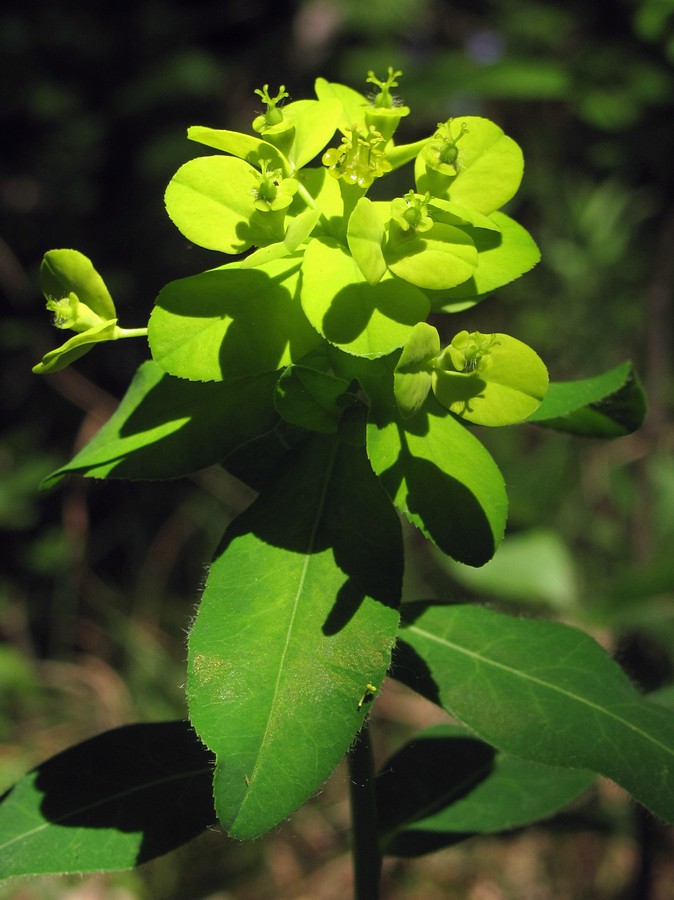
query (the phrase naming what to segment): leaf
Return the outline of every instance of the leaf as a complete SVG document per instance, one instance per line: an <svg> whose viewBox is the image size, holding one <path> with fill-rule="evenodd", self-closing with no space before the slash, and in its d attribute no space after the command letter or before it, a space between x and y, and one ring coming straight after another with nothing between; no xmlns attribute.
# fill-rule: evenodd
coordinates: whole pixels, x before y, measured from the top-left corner
<svg viewBox="0 0 674 900"><path fill-rule="evenodd" d="M291 167L284 155L273 145L256 136L222 129L215 129L203 126L192 126L186 131L189 139L236 156L260 170L262 161L267 161L272 169L281 169L284 175L289 175Z"/></svg>
<svg viewBox="0 0 674 900"><path fill-rule="evenodd" d="M350 87L342 84L330 82L321 77L315 80L315 92L320 101L338 100L340 104L341 109L337 127L344 134L348 134L353 127L360 129L365 128L365 110L369 105L365 97Z"/></svg>
<svg viewBox="0 0 674 900"><path fill-rule="evenodd" d="M446 568L457 581L479 595L486 595L508 600L520 604L546 604L567 615L576 605L578 598L575 567L571 553L556 532L539 529L506 535L493 559L479 569L469 568L438 557L438 564Z"/></svg>
<svg viewBox="0 0 674 900"><path fill-rule="evenodd" d="M291 219L282 241L262 247L241 261L240 265L241 269L252 268L293 254L309 237L320 217L320 210L308 209Z"/></svg>
<svg viewBox="0 0 674 900"><path fill-rule="evenodd" d="M297 259L283 259L250 269L241 269L237 262L169 283L159 294L149 322L148 334L153 357L164 370L175 376L192 380L215 381L276 370L297 360L321 343L321 338L310 326L296 296L299 267Z"/></svg>
<svg viewBox="0 0 674 900"><path fill-rule="evenodd" d="M321 433L336 433L345 408L344 404L339 402L349 388L349 382L303 365L292 365L285 370L278 382L275 398L276 407L280 415L289 423Z"/></svg>
<svg viewBox="0 0 674 900"><path fill-rule="evenodd" d="M300 100L283 107L284 120L291 122L295 129L292 143L286 156L297 171L309 163L322 151L337 129L342 107L341 102L336 99L323 99L319 100Z"/></svg>
<svg viewBox="0 0 674 900"><path fill-rule="evenodd" d="M343 246L329 238L314 238L306 250L302 267L301 300L306 316L317 331L333 344L348 353L369 358L383 356L404 344L416 323L425 319L429 310L429 301L420 290L387 275L375 286L366 282L353 259Z"/></svg>
<svg viewBox="0 0 674 900"><path fill-rule="evenodd" d="M175 722L129 725L106 732L56 755L25 776L0 799L0 878L24 874L110 871L130 868L164 854L189 841L215 822L212 795L212 758L186 722Z"/></svg>
<svg viewBox="0 0 674 900"><path fill-rule="evenodd" d="M95 344L115 339L118 330L117 319L111 319L88 329L87 331L76 334L59 347L47 352L39 363L32 368L34 374L46 374L62 370L91 350Z"/></svg>
<svg viewBox="0 0 674 900"><path fill-rule="evenodd" d="M223 460L238 447L272 430L278 419L273 402L273 391L277 377L275 373L206 384L171 377L151 360L140 366L115 413L71 461L48 476L41 487L52 487L68 473L97 478L155 479L176 478Z"/></svg>
<svg viewBox="0 0 674 900"><path fill-rule="evenodd" d="M227 530L224 544L214 560L189 641L188 692L191 718L200 736L216 753L215 797L218 816L230 835L243 839L258 836L285 818L320 787L351 743L367 711L360 701L369 683L378 688L386 672L397 629L403 553L399 520L369 467L363 448L346 444L337 437L316 436L296 448L257 499Z"/></svg>
<svg viewBox="0 0 674 900"><path fill-rule="evenodd" d="M427 729L417 735L384 763L376 783L380 841L384 853L408 858L449 846L474 835L494 833L530 824L553 815L586 791L596 778L592 773L548 767L502 753L494 754L494 749L456 726L439 725Z"/></svg>
<svg viewBox="0 0 674 900"><path fill-rule="evenodd" d="M242 253L254 244L265 244L275 240L270 229L276 218L264 220L265 214L256 210L254 204L260 177L248 163L235 157L214 156L192 159L179 168L167 187L165 198L168 215L184 236L190 241L202 247L230 254Z"/></svg>
<svg viewBox="0 0 674 900"><path fill-rule="evenodd" d="M538 355L526 344L508 335L497 333L491 336L493 342L485 356L479 361L474 371L455 371L435 368L433 372L433 392L442 406L472 423L490 426L510 425L524 420L539 406L548 386L548 375L546 367Z"/></svg>
<svg viewBox="0 0 674 900"><path fill-rule="evenodd" d="M451 127L458 136L464 124L467 130L457 144L459 173L455 176L442 176L427 167L420 153L414 166L418 193L430 191L433 196L449 199L488 215L501 207L515 195L521 182L524 167L522 152L517 143L503 133L501 128L489 120L480 117L464 116L451 119Z"/></svg>
<svg viewBox="0 0 674 900"><path fill-rule="evenodd" d="M430 230L421 234L414 232L403 233L400 229L392 227L384 252L386 262L393 273L400 278L422 289L443 290L454 287L470 278L478 265L478 252L471 238L464 230L437 222Z"/></svg>
<svg viewBox="0 0 674 900"><path fill-rule="evenodd" d="M536 424L581 435L597 437L615 437L632 433L642 424L646 411L646 399L637 374L631 362L627 361L600 375L576 381L551 383L543 403L528 419Z"/></svg>
<svg viewBox="0 0 674 900"><path fill-rule="evenodd" d="M624 673L590 636L562 624L511 617L477 606L438 606L415 604L406 606L407 625L403 628L395 676L443 707L485 741L506 752L546 765L586 769L613 779L657 815L674 822L674 720L669 711L641 697Z"/></svg>
<svg viewBox="0 0 674 900"><path fill-rule="evenodd" d="M421 321L414 328L400 355L394 371L394 392L396 403L402 415L406 418L414 415L419 412L425 401L431 388L432 378L430 362L440 354L440 339L436 328Z"/></svg>
<svg viewBox="0 0 674 900"><path fill-rule="evenodd" d="M498 226L498 232L489 232L482 228L475 228L468 230L478 252L477 267L471 277L461 284L442 293L435 298L431 298L433 309L437 311L457 311L457 302L487 294L515 280L530 271L540 260L540 252L531 235L518 223L501 212L493 212L489 218Z"/></svg>
<svg viewBox="0 0 674 900"><path fill-rule="evenodd" d="M382 249L385 236L385 221L379 213L377 206L365 197L360 197L348 221L347 232L348 245L354 260L368 284L375 285L380 281L386 272L387 266Z"/></svg>
<svg viewBox="0 0 674 900"><path fill-rule="evenodd" d="M490 559L503 536L507 511L507 498L501 473L484 446L454 418L446 414L433 398L429 397L421 412L405 420L393 409L385 405L389 387L383 378L378 385L368 381L360 382L372 403L371 418L367 428L367 451L374 471L380 476L383 486L401 512L445 553L462 562L477 566Z"/></svg>
<svg viewBox="0 0 674 900"><path fill-rule="evenodd" d="M103 280L89 259L79 251L68 249L49 250L44 256L40 268L40 283L46 299L57 301L68 296L72 292L95 313L103 320L116 319L115 305Z"/></svg>

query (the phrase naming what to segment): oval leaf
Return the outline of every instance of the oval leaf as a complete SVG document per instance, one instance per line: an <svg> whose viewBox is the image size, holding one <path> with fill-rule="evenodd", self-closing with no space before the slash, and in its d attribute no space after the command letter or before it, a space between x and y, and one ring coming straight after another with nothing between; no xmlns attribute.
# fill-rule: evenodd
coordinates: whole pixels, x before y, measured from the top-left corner
<svg viewBox="0 0 674 900"><path fill-rule="evenodd" d="M290 165L284 155L273 145L256 136L222 129L215 129L203 126L192 126L186 131L189 139L213 148L218 149L244 160L259 170L263 161L267 162L272 169L281 169L285 175L290 175Z"/></svg>
<svg viewBox="0 0 674 900"><path fill-rule="evenodd" d="M43 257L39 274L41 287L46 299L57 301L68 296L72 292L95 313L102 319L109 320L116 318L115 305L103 280L88 257L78 251L70 249L49 250Z"/></svg>
<svg viewBox="0 0 674 900"><path fill-rule="evenodd" d="M168 374L192 380L213 381L276 370L299 359L321 343L321 338L310 326L295 295L298 277L298 263L293 260L280 260L256 268L242 269L235 263L169 283L159 294L149 324L148 334L153 357Z"/></svg>
<svg viewBox="0 0 674 900"><path fill-rule="evenodd" d="M508 425L523 421L539 406L548 386L548 376L546 367L538 355L526 344L508 335L498 333L491 336L491 343L487 352L479 361L474 371L454 371L436 368L433 372L433 390L437 399L445 408L473 423L490 426Z"/></svg>
<svg viewBox="0 0 674 900"><path fill-rule="evenodd" d="M385 235L385 221L373 203L365 197L361 197L356 205L349 219L347 230L347 239L351 253L363 276L368 283L372 285L377 284L385 274L387 266L382 249Z"/></svg>
<svg viewBox="0 0 674 900"><path fill-rule="evenodd" d="M392 417L386 422L370 422L367 429L367 452L374 470L397 507L445 553L470 565L481 565L490 559L503 536L507 509L505 486L500 471L482 444L456 420L445 413L430 397L422 411L412 418L404 420Z"/></svg>
<svg viewBox="0 0 674 900"><path fill-rule="evenodd" d="M392 230L384 251L385 260L392 272L400 278L423 289L444 290L462 283L472 276L478 264L478 252L470 236L463 230L438 222L427 232L420 234L412 233L404 234L397 228Z"/></svg>
<svg viewBox="0 0 674 900"><path fill-rule="evenodd" d="M403 553L399 520L368 465L363 449L342 443L337 437L315 437L299 446L252 506L234 521L212 566L189 641L188 690L191 718L200 736L218 757L215 779L216 809L228 833L241 839L257 836L284 819L319 788L351 744L368 708L361 701L370 684L378 688L386 672L397 629Z"/></svg>
<svg viewBox="0 0 674 900"><path fill-rule="evenodd" d="M261 221L262 214L255 209L254 202L259 180L254 169L246 162L234 157L198 157L182 165L168 185L165 196L166 207L169 217L188 240L205 248L231 254L241 253L266 235L260 226L256 231L250 223L256 213L255 221ZM261 243L268 243L270 239L263 239Z"/></svg>
<svg viewBox="0 0 674 900"><path fill-rule="evenodd" d="M477 606L430 606L416 604L405 608L410 613L402 635L401 653L395 675L446 709L480 737L497 748L529 760L555 766L586 769L613 779L656 814L674 823L674 719L669 711L640 697L627 676L590 636L565 625L512 617Z"/></svg>
<svg viewBox="0 0 674 900"><path fill-rule="evenodd" d="M348 353L369 358L384 356L404 344L416 323L425 319L429 310L429 301L421 291L387 275L375 286L366 282L354 260L342 245L328 238L315 238L306 249L302 269L301 294L302 306L311 324L330 342Z"/></svg>
<svg viewBox="0 0 674 900"><path fill-rule="evenodd" d="M458 175L450 177L438 174L427 167L421 154L416 158L415 175L419 194L430 190L432 195L451 200L475 209L483 214L489 214L500 208L515 195L521 182L524 167L522 151L516 142L504 134L501 128L489 120L480 117L464 116L451 119L451 128L457 136L465 124L466 130L457 145L458 151Z"/></svg>

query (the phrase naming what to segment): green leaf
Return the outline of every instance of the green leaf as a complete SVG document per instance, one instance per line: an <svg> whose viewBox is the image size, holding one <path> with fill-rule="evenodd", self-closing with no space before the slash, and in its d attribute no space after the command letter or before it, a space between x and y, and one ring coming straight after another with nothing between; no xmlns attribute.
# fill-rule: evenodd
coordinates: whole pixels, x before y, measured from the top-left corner
<svg viewBox="0 0 674 900"><path fill-rule="evenodd" d="M222 129L215 129L203 126L191 126L186 133L189 139L230 154L243 160L256 168L260 170L262 161L267 161L270 168L281 169L284 175L289 175L291 167L284 155L273 145L256 136Z"/></svg>
<svg viewBox="0 0 674 900"><path fill-rule="evenodd" d="M586 791L596 778L594 774L583 771L553 768L501 753L494 755L494 749L457 726L439 725L424 730L385 762L377 779L378 822L383 853L409 857L431 852L478 834L494 833L530 824L553 815Z"/></svg>
<svg viewBox="0 0 674 900"><path fill-rule="evenodd" d="M311 327L302 310L296 294L299 270L298 261L291 258L279 260L250 269L242 269L237 262L169 283L159 294L149 324L148 334L153 357L168 374L192 380L213 381L276 370L297 360L321 343L321 338Z"/></svg>
<svg viewBox="0 0 674 900"><path fill-rule="evenodd" d="M402 351L394 371L394 392L396 403L402 415L407 418L419 412L425 401L431 388L432 380L430 361L440 354L440 339L436 328L420 321L414 328Z"/></svg>
<svg viewBox="0 0 674 900"><path fill-rule="evenodd" d="M118 331L117 319L113 319L94 326L86 331L76 334L59 347L46 353L40 362L32 368L34 374L46 374L62 370L91 350L95 344L115 339Z"/></svg>
<svg viewBox="0 0 674 900"><path fill-rule="evenodd" d="M314 238L306 250L302 267L301 300L306 316L317 331L329 341L350 354L371 358L383 356L404 344L416 323L425 319L429 310L429 301L421 291L392 277L388 274L376 285L368 285L353 259L343 246L329 238Z"/></svg>
<svg viewBox="0 0 674 900"><path fill-rule="evenodd" d="M197 836L215 822L212 795L212 755L200 744L188 723L178 721L154 724L134 724L108 731L56 755L25 776L0 799L0 878L24 874L108 871L131 868L168 852Z"/></svg>
<svg viewBox="0 0 674 900"><path fill-rule="evenodd" d="M50 250L45 254L40 267L40 283L45 296L49 300L57 301L68 296L71 292L103 320L114 320L117 314L113 300L103 280L89 259L78 251L69 249Z"/></svg>
<svg viewBox="0 0 674 900"><path fill-rule="evenodd" d="M476 594L504 599L520 604L546 604L562 613L570 614L579 599L574 562L569 550L556 532L539 529L507 535L492 560L479 569L469 568L439 557L438 564L447 568L453 578Z"/></svg>
<svg viewBox="0 0 674 900"><path fill-rule="evenodd" d="M433 372L433 391L441 405L465 419L476 424L491 426L503 426L523 421L539 406L548 386L548 376L546 367L538 355L526 344L508 335L498 333L490 336L492 341L486 354L478 361L474 370L457 371L435 368ZM480 333L461 332L453 341L448 350L452 350L453 344L463 335L470 337Z"/></svg>
<svg viewBox="0 0 674 900"><path fill-rule="evenodd" d="M383 247L385 236L385 221L376 205L363 196L356 205L349 219L347 229L347 238L350 251L364 278L371 285L375 285L380 281L386 272L387 266L383 251Z"/></svg>
<svg viewBox="0 0 674 900"><path fill-rule="evenodd" d="M462 283L472 276L478 264L478 253L473 241L466 231L441 223L435 223L429 231L417 234L413 229L405 233L393 225L384 252L386 262L393 273L400 278L423 289L444 290Z"/></svg>
<svg viewBox="0 0 674 900"><path fill-rule="evenodd" d="M349 382L334 376L303 365L292 365L285 370L278 382L275 398L276 407L280 415L289 423L321 433L336 433L345 408L344 404L339 402L349 388Z"/></svg>
<svg viewBox="0 0 674 900"><path fill-rule="evenodd" d="M291 146L287 152L287 157L297 171L309 163L323 150L334 134L341 116L342 106L338 99L324 99L322 100L300 100L283 107L284 120L293 124L295 129Z"/></svg>
<svg viewBox="0 0 674 900"><path fill-rule="evenodd" d="M601 375L571 382L552 382L541 406L529 417L529 421L559 430L594 437L615 437L632 433L642 424L646 411L646 399L637 374L631 362L627 361Z"/></svg>
<svg viewBox="0 0 674 900"><path fill-rule="evenodd" d="M343 134L348 134L353 127L361 129L365 128L365 110L369 105L367 100L364 96L348 86L342 84L330 82L321 77L315 80L315 92L320 101L328 101L337 100L340 104L340 114L337 126Z"/></svg>
<svg viewBox="0 0 674 900"><path fill-rule="evenodd" d="M457 311L457 302L487 294L517 279L533 268L540 260L540 252L529 232L512 219L501 212L495 212L489 217L498 228L498 232L490 231L478 227L469 229L469 233L478 251L477 267L471 277L463 283L431 299L434 311Z"/></svg>
<svg viewBox="0 0 674 900"><path fill-rule="evenodd" d="M241 261L240 265L241 269L251 268L289 256L299 249L302 244L307 240L318 222L320 215L320 210L308 209L291 219L282 241L262 247Z"/></svg>
<svg viewBox="0 0 674 900"><path fill-rule="evenodd" d="M653 812L674 822L674 720L669 711L640 697L627 676L590 636L565 625L512 617L477 606L431 606L416 604L406 607L407 623L403 630L395 676L448 710L451 714L487 742L504 751L529 760L555 766L586 769L613 779Z"/></svg>
<svg viewBox="0 0 674 900"><path fill-rule="evenodd" d="M359 379L372 404L371 420L367 428L367 450L373 469L380 477L384 487L403 514L445 553L470 565L482 565L492 556L503 535L507 510L507 498L501 473L484 446L459 422L446 413L431 396L417 415L404 420L390 404L390 372L388 381L377 372L371 381L361 375Z"/></svg>
<svg viewBox="0 0 674 900"><path fill-rule="evenodd" d="M179 168L167 187L165 198L168 215L184 236L190 241L202 247L230 254L237 254L249 249L252 244L265 244L275 240L274 229L277 219L270 213L260 213L254 205L260 175L246 162L235 157L214 156L192 159Z"/></svg>
<svg viewBox="0 0 674 900"><path fill-rule="evenodd" d="M489 120L479 117L464 116L451 119L451 126L458 136L464 124L467 130L458 143L458 174L454 176L440 175L427 167L420 153L414 166L418 193L429 191L434 196L452 200L488 215L501 207L515 195L521 182L524 167L522 153L517 143L503 133L501 128Z"/></svg>
<svg viewBox="0 0 674 900"><path fill-rule="evenodd" d="M397 629L403 553L399 519L371 471L363 450L331 437L317 436L297 447L251 507L233 522L214 561L189 640L188 689L191 719L203 740L216 754L215 794L218 816L229 834L242 839L258 836L285 818L318 789L350 745L367 711L360 701L369 683L378 688L385 674Z"/></svg>
<svg viewBox="0 0 674 900"><path fill-rule="evenodd" d="M99 478L153 479L176 478L223 460L238 447L272 430L278 419L273 403L273 392L277 377L275 373L204 384L170 377L152 360L140 366L115 413L72 460L52 473L43 483L42 487L51 487L68 474Z"/></svg>

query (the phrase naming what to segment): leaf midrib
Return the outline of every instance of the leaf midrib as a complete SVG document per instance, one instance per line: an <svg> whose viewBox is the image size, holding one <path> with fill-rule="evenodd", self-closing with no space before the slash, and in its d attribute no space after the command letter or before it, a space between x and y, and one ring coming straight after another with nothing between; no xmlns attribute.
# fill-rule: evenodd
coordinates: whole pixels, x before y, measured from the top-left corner
<svg viewBox="0 0 674 900"><path fill-rule="evenodd" d="M559 686L535 676L489 658L479 653L456 644L446 638L435 635L416 626L409 626L406 630L432 642L474 659L485 665L504 671L511 675L566 697L570 700L585 706L595 712L612 719L630 731L636 733L668 755L674 757L674 749L662 743L641 728L608 709L581 696ZM634 702L638 703L639 695L635 693Z"/></svg>

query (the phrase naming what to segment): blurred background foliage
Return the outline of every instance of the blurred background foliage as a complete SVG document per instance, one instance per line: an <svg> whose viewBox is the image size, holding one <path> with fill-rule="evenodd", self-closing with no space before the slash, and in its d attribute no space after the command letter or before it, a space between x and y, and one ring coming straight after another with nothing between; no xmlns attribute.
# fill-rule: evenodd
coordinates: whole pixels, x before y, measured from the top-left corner
<svg viewBox="0 0 674 900"><path fill-rule="evenodd" d="M3 428L0 434L0 524L3 552L0 599L0 787L6 787L32 764L84 737L129 721L183 716L184 637L211 550L228 520L251 499L248 492L217 468L169 485L71 481L53 493L39 494L39 481L84 442L109 415L147 349L139 342L103 346L66 371L40 380L29 369L58 339L45 314L36 275L44 250L71 246L89 255L110 286L126 327L144 325L158 290L168 281L220 263L219 255L187 245L163 212L162 190L179 164L207 150L184 139L191 123L248 131L259 105L252 89L285 82L294 99L310 95L317 74L364 90L366 71L402 68L401 96L414 109L404 138L424 137L451 114L484 115L498 122L525 150L525 180L510 208L539 241L544 260L535 271L443 328L509 332L536 347L556 380L594 375L630 357L638 366L649 395L649 418L637 435L606 443L551 434L529 427L479 432L505 472L511 499L510 534L495 561L480 572L446 562L409 534L413 557L406 587L408 597L482 598L511 610L557 617L593 631L647 691L671 683L674 654L674 489L671 358L674 269L674 0L456 0L296 0L191 0L145 0L129 6L108 0L6 0L0 12L2 150L0 154L0 265ZM672 836L628 812L625 800L605 785L558 828L471 842L423 861L390 862L386 897L626 897L651 880L651 897L672 897ZM347 812L340 779L270 839L242 848L213 835L137 873L104 879L26 881L0 889L0 897L323 898L348 896ZM387 749L435 714L392 686L375 707L374 720Z"/></svg>

